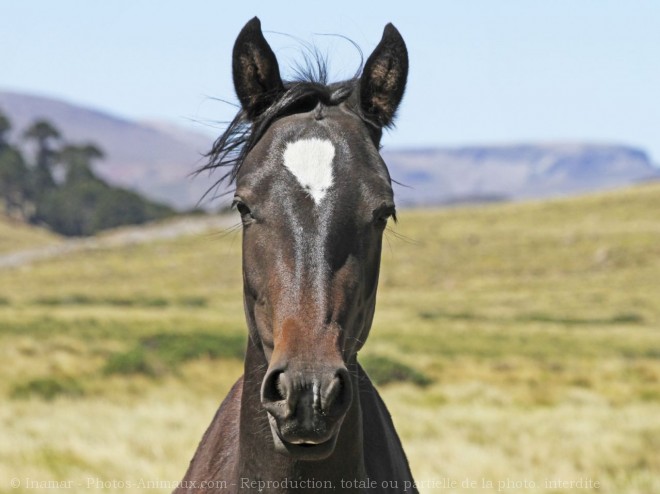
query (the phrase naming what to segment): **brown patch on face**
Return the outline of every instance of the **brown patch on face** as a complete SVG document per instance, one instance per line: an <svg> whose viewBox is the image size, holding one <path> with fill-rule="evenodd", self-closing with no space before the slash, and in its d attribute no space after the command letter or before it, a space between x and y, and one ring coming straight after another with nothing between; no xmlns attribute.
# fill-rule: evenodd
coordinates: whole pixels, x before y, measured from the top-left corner
<svg viewBox="0 0 660 494"><path fill-rule="evenodd" d="M284 360L299 368L303 367L313 368L321 364L337 364L342 362L338 343L340 334L337 327L333 325L326 327L315 327L305 323L305 318L285 318L275 338L274 347L271 363Z"/></svg>

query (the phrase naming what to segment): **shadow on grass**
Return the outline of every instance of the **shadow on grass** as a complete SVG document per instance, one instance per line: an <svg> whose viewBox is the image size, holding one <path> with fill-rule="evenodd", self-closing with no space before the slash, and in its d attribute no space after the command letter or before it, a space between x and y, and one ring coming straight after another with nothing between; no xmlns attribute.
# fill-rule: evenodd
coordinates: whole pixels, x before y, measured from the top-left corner
<svg viewBox="0 0 660 494"><path fill-rule="evenodd" d="M407 382L422 387L429 386L433 380L421 372L411 367L393 359L384 356L376 355L367 355L360 358L360 362L370 378L375 384L381 386L397 382Z"/></svg>
<svg viewBox="0 0 660 494"><path fill-rule="evenodd" d="M179 365L188 361L201 358L208 358L212 359L229 358L244 359L245 340L244 336L203 333L180 334L174 333L159 333L141 339L134 347L125 352L115 353L109 357L103 369L105 374L141 374L154 377L172 371L176 371Z"/></svg>
<svg viewBox="0 0 660 494"><path fill-rule="evenodd" d="M30 380L24 383L18 384L13 387L10 393L10 397L16 399L28 399L32 397L36 397L50 401L60 396L69 397L82 397L85 393L84 388L76 379L68 377L44 377Z"/></svg>
<svg viewBox="0 0 660 494"><path fill-rule="evenodd" d="M245 340L243 335L201 333L182 334L161 332L144 337L137 341L134 346L126 351L111 354L107 359L102 369L102 375L123 375L127 376L142 375L155 378L170 373L176 373L181 364L192 360L204 358L215 359L227 358L242 360L244 356ZM13 399L23 399L38 398L48 401L61 397L72 398L84 397L87 393L85 388L79 379L69 376L45 376L13 384L8 396Z"/></svg>
<svg viewBox="0 0 660 494"><path fill-rule="evenodd" d="M161 297L147 297L143 296L127 297L92 297L81 294L72 294L59 297L42 297L34 300L32 304L46 306L89 306L94 305L120 307L156 307L179 306L195 308L198 307L206 307L209 301L204 297L189 296L171 300Z"/></svg>
<svg viewBox="0 0 660 494"><path fill-rule="evenodd" d="M420 318L426 320L436 320L440 319L458 321L478 321L502 323L526 323L535 322L555 324L569 326L600 326L630 324L643 324L645 321L643 316L637 313L623 313L604 318L579 318L559 317L541 313L537 313L523 314L516 317L507 318L490 316L468 312L460 312L454 313L438 311L425 311L417 313Z"/></svg>

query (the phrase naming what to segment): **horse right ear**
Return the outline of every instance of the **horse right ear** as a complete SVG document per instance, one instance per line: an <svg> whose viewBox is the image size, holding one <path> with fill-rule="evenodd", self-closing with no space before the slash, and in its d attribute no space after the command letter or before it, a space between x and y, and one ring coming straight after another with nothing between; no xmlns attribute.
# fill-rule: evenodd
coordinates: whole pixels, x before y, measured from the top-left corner
<svg viewBox="0 0 660 494"><path fill-rule="evenodd" d="M274 102L283 89L283 83L280 75L278 63L274 53L262 34L260 20L256 16L243 27L234 44L232 65L235 90L242 107L250 119L253 119Z"/></svg>
<svg viewBox="0 0 660 494"><path fill-rule="evenodd" d="M381 41L367 60L359 82L360 88L360 102L364 115L370 120L381 127L389 127L392 123L397 109L404 94L408 71L408 55L405 43L400 33L390 22L385 27Z"/></svg>

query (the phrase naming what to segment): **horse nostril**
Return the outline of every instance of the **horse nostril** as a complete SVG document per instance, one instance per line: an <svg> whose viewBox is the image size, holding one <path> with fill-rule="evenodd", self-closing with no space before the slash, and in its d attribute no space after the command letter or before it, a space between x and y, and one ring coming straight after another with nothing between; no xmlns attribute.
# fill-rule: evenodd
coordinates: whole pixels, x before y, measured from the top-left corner
<svg viewBox="0 0 660 494"><path fill-rule="evenodd" d="M269 403L283 401L287 399L288 393L286 376L284 374L284 370L280 369L274 369L268 373L264 380L262 387L262 403Z"/></svg>
<svg viewBox="0 0 660 494"><path fill-rule="evenodd" d="M321 401L323 410L332 413L340 413L346 410L351 405L352 393L350 380L347 369L338 369L334 377L323 394Z"/></svg>

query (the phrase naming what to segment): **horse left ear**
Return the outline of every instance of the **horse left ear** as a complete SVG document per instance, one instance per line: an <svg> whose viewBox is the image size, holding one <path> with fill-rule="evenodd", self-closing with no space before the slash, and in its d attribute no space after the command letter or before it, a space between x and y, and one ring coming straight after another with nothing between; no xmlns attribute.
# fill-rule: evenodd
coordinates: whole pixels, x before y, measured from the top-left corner
<svg viewBox="0 0 660 494"><path fill-rule="evenodd" d="M360 79L360 105L365 117L381 127L386 127L392 124L397 109L404 94L408 71L408 55L405 43L399 32L390 22L384 29L382 39L368 59Z"/></svg>
<svg viewBox="0 0 660 494"><path fill-rule="evenodd" d="M283 85L276 56L262 34L260 20L255 16L243 27L234 44L232 60L234 87L242 107L250 119L255 118L273 102L283 89Z"/></svg>

